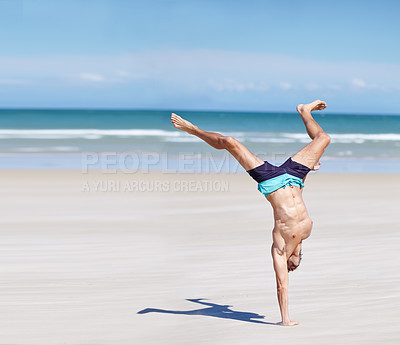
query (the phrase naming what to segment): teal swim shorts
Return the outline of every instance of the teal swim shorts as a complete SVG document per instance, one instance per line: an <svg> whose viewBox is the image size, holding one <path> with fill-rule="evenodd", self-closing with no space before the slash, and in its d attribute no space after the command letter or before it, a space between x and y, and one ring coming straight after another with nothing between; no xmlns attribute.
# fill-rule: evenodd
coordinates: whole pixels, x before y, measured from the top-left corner
<svg viewBox="0 0 400 345"><path fill-rule="evenodd" d="M258 183L258 190L266 196L275 191L281 188L284 188L289 185L292 186L296 186L300 188L304 188L303 180L310 171L311 169L304 165L290 158L279 166L273 165L266 161L262 164L252 169L247 171L252 178Z"/></svg>
<svg viewBox="0 0 400 345"><path fill-rule="evenodd" d="M300 188L304 188L304 184L300 178L294 176L287 173L284 174L259 183L258 186L258 190L263 194L266 196L277 190L281 188L285 188L287 186L296 186Z"/></svg>

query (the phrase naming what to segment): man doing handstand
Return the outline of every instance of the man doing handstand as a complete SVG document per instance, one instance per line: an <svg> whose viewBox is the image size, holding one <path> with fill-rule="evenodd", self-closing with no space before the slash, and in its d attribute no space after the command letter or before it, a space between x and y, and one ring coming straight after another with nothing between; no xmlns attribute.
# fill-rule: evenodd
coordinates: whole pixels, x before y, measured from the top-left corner
<svg viewBox="0 0 400 345"><path fill-rule="evenodd" d="M305 125L306 130L311 139L310 143L278 167L263 161L252 153L242 144L232 137L210 132L203 131L196 126L173 113L170 120L176 128L198 137L217 149L225 149L232 154L241 165L258 184L258 189L272 205L274 215L273 242L271 250L277 285L277 294L282 320L281 325L290 326L300 324L290 320L288 309L288 272L296 269L300 265L302 241L310 236L313 223L309 216L302 197L302 192L306 176L310 170L318 170L320 166L319 160L330 142L330 138L313 118L311 112L317 110L322 110L326 108L326 103L319 100L306 104L298 104L297 109Z"/></svg>

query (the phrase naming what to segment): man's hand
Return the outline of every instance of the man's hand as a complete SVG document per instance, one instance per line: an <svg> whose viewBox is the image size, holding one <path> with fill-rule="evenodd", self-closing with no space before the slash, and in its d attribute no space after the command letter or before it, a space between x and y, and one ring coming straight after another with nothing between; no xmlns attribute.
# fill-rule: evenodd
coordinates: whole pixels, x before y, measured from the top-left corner
<svg viewBox="0 0 400 345"><path fill-rule="evenodd" d="M317 165L315 165L313 169L310 170L316 171L319 170L320 166L321 168L321 163L320 161Z"/></svg>

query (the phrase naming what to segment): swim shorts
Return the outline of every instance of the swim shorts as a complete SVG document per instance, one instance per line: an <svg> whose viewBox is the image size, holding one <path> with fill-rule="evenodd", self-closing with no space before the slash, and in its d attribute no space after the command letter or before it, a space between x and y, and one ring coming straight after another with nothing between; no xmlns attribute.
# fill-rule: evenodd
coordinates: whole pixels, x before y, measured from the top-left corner
<svg viewBox="0 0 400 345"><path fill-rule="evenodd" d="M253 169L247 171L252 178L258 183L258 190L266 196L275 191L281 188L284 188L289 185L292 186L296 186L300 188L304 187L303 179L308 174L311 169L289 158L289 159L280 166L274 166L266 161L261 165Z"/></svg>

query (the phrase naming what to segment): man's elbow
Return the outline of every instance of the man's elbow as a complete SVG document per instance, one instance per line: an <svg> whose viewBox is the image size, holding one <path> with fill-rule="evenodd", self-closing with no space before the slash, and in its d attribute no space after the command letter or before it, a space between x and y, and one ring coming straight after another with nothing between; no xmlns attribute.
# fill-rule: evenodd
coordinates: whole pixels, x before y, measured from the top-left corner
<svg viewBox="0 0 400 345"><path fill-rule="evenodd" d="M277 295L279 299L284 298L286 297L284 296L288 296L288 291L287 287L283 286L278 287L277 285Z"/></svg>
<svg viewBox="0 0 400 345"><path fill-rule="evenodd" d="M276 255L279 256L283 256L285 252L285 250L286 250L284 246L281 248L280 248L274 244L271 247L271 252L273 259Z"/></svg>
<svg viewBox="0 0 400 345"><path fill-rule="evenodd" d="M286 284L280 284L278 281L277 285L277 289L278 293L285 292L289 289L288 288Z"/></svg>

